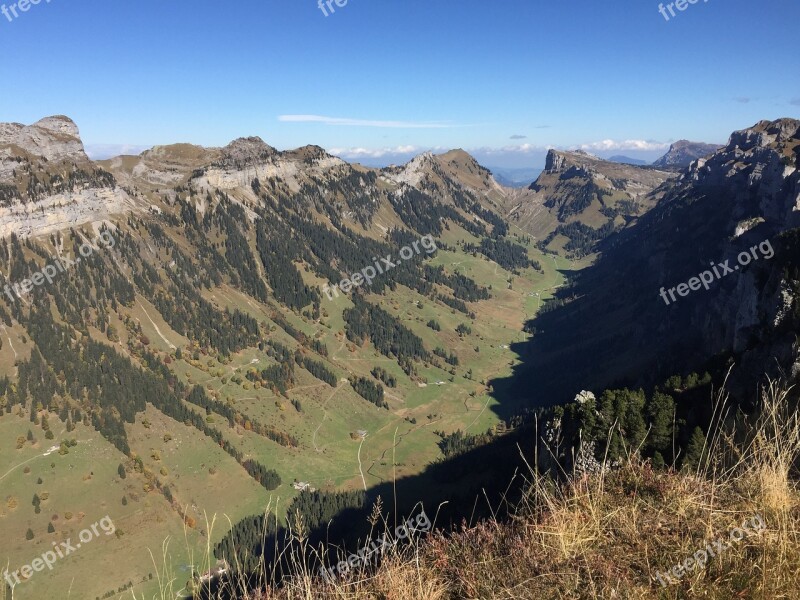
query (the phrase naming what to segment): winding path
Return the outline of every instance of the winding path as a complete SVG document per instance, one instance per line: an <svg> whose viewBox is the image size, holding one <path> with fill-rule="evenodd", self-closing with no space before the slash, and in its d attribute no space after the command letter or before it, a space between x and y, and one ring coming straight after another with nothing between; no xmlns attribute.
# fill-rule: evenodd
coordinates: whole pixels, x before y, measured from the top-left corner
<svg viewBox="0 0 800 600"><path fill-rule="evenodd" d="M40 458L48 456L60 448L57 446L53 446L46 452L40 455L35 456L14 466L1 477L0 476L0 480L2 480L18 468L28 463Z"/></svg>

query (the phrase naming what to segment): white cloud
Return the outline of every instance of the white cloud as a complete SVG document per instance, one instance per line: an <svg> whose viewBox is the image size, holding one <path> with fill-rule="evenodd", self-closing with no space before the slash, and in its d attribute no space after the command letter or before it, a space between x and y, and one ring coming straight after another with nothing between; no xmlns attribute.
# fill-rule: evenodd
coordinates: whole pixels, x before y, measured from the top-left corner
<svg viewBox="0 0 800 600"><path fill-rule="evenodd" d="M333 117L317 115L279 115L278 120L282 122L303 123L321 123L327 125L391 128L424 129L436 129L457 127L446 122L423 122L405 121L371 120Z"/></svg>
<svg viewBox="0 0 800 600"><path fill-rule="evenodd" d="M658 142L651 140L633 140L617 141L608 139L599 142L595 142L571 147L574 149L581 149L586 151L595 150L593 151L627 150L650 151L667 150L671 144L667 143Z"/></svg>
<svg viewBox="0 0 800 600"><path fill-rule="evenodd" d="M603 141L570 146L571 147L528 143L495 147L483 146L464 149L473 156L490 157L506 157L521 156L536 159L551 149L570 150L580 149L591 153L610 151L641 151L645 152L666 151L670 146L669 142L659 142L651 140L631 140L617 141L609 139ZM328 153L347 160L380 159L388 157L393 158L403 158L429 151L436 153L446 152L449 148L439 147L423 147L411 145L401 145L394 147L372 148L361 147L328 149Z"/></svg>
<svg viewBox="0 0 800 600"><path fill-rule="evenodd" d="M481 147L467 150L472 153L493 154L507 154L505 153L527 154L546 151L552 146L547 146L537 145L529 143L518 145L512 145L498 148L492 147Z"/></svg>
<svg viewBox="0 0 800 600"><path fill-rule="evenodd" d="M409 145L401 145L396 147L376 148L373 149L360 147L352 148L332 148L327 151L334 156L346 159L379 158L389 156L413 154L417 154L432 149L424 149Z"/></svg>

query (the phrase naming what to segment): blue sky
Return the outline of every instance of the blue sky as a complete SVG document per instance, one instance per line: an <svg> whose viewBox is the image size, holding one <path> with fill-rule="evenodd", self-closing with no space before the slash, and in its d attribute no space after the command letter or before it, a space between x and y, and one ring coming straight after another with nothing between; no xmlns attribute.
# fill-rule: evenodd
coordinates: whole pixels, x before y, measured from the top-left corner
<svg viewBox="0 0 800 600"><path fill-rule="evenodd" d="M730 132L764 119L800 115L800 62L796 43L800 4L795 0L702 0L666 21L654 1L539 0L349 0L326 17L315 0L139 0L132 2L86 0L43 0L11 21L0 13L0 121L31 123L46 115L65 114L76 120L88 149L97 154L177 142L222 145L239 136L256 135L282 150L315 143L348 159L374 164L401 162L420 150L464 147L489 166L541 167L546 147L584 148L597 154L655 158L677 138L724 143ZM7 7L19 0L1 0Z"/></svg>

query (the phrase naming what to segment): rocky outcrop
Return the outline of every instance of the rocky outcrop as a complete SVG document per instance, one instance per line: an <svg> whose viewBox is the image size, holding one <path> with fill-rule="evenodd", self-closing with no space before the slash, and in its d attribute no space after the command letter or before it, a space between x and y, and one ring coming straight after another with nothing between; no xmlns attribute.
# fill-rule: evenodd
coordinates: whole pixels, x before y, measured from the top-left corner
<svg viewBox="0 0 800 600"><path fill-rule="evenodd" d="M222 157L213 165L225 169L242 169L246 167L262 164L266 162L278 154L277 150L267 144L259 137L248 137L246 138L240 138L235 140L222 149Z"/></svg>
<svg viewBox="0 0 800 600"><path fill-rule="evenodd" d="M57 194L35 202L21 203L0 207L0 239L14 233L19 237L40 236L98 221L111 220L125 214L141 210L142 206L120 188L93 188L77 191Z"/></svg>
<svg viewBox="0 0 800 600"><path fill-rule="evenodd" d="M682 168L687 167L694 161L703 157L710 155L721 147L720 145L702 143L685 140L681 140L672 144L666 154L655 161L652 166L662 168Z"/></svg>
<svg viewBox="0 0 800 600"><path fill-rule="evenodd" d="M29 126L13 123L0 124L0 231L0 238L13 233L21 237L45 235L62 229L112 218L138 209L139 205L125 190L117 186L114 177L91 161L85 153L78 128L72 120L63 116L53 116L41 120Z"/></svg>
<svg viewBox="0 0 800 600"><path fill-rule="evenodd" d="M8 165L12 157L40 157L49 162L56 162L70 160L77 162L85 162L89 160L85 152L83 144L80 138L78 127L72 120L64 116L55 116L45 118L30 126L26 126L16 123L8 123L0 124L0 169L0 180L8 177Z"/></svg>

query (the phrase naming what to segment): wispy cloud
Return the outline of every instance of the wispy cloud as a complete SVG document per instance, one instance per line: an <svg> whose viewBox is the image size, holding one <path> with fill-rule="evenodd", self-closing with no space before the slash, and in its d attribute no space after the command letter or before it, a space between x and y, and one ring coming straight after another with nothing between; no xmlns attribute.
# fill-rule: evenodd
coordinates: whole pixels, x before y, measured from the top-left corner
<svg viewBox="0 0 800 600"><path fill-rule="evenodd" d="M527 136L525 135L516 134L509 137L511 138L508 139L516 140L527 139Z"/></svg>
<svg viewBox="0 0 800 600"><path fill-rule="evenodd" d="M540 125L533 127L536 129L548 129L552 127L549 125Z"/></svg>
<svg viewBox="0 0 800 600"><path fill-rule="evenodd" d="M407 129L435 129L452 128L458 126L451 123L445 122L427 122L405 121L379 120L373 120L333 117L318 115L279 115L278 120L282 122L303 123L321 123L326 125L341 126L366 127Z"/></svg>
<svg viewBox="0 0 800 600"><path fill-rule="evenodd" d="M791 100L790 99L790 104L794 105L795 106L800 106L800 97L799 97Z"/></svg>
<svg viewBox="0 0 800 600"><path fill-rule="evenodd" d="M665 150L669 148L670 144L651 140L629 140L619 141L608 139L602 141L579 145L572 148L577 149L581 149L587 151L592 150L596 151L623 150L633 150L646 151Z"/></svg>
<svg viewBox="0 0 800 600"><path fill-rule="evenodd" d="M734 100L739 103L746 104L750 103L751 99L750 97L738 97L734 98Z"/></svg>

